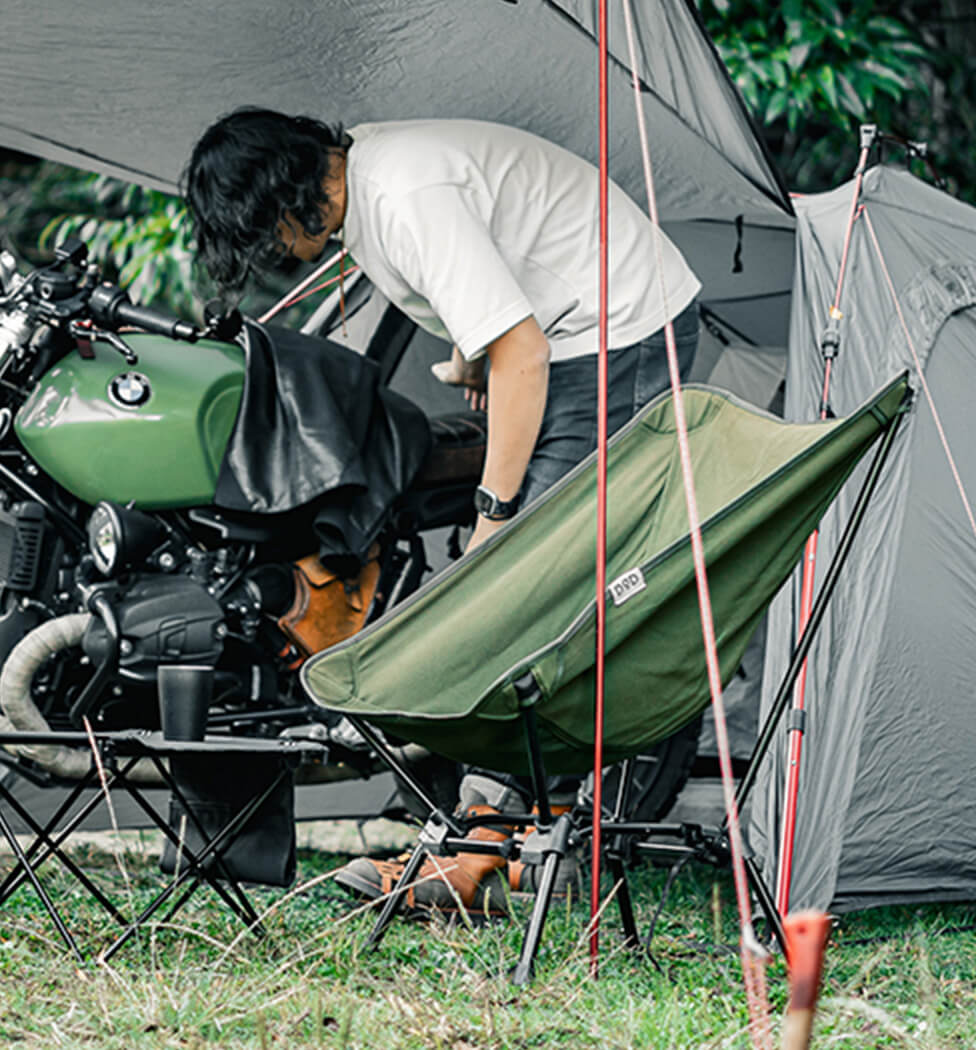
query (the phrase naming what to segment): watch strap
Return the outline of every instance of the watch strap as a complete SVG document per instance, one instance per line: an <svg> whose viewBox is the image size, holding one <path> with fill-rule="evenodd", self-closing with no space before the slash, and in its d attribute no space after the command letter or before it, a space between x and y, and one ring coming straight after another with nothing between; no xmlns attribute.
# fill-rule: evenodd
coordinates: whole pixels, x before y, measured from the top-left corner
<svg viewBox="0 0 976 1050"><path fill-rule="evenodd" d="M516 514L519 504L519 498L517 494L512 500L503 501L490 489L480 484L476 490L474 498L475 509L479 514L489 520L496 521L508 520Z"/></svg>

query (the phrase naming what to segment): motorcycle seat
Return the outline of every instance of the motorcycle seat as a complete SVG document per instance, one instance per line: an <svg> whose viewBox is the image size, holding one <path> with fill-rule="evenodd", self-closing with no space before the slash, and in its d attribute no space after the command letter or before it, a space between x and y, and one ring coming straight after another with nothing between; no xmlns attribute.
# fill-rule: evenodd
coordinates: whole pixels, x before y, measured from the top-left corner
<svg viewBox="0 0 976 1050"><path fill-rule="evenodd" d="M431 418L429 422L432 439L431 449L411 487L425 489L450 484L461 484L470 483L473 488L479 482L484 461L487 433L487 418L485 413L467 411Z"/></svg>

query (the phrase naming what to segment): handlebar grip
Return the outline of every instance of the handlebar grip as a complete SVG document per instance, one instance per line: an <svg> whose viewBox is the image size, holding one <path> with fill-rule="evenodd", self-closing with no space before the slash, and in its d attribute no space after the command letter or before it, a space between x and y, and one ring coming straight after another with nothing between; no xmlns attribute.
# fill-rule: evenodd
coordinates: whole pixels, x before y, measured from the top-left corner
<svg viewBox="0 0 976 1050"><path fill-rule="evenodd" d="M199 331L192 323L166 315L153 309L131 302L126 292L107 282L100 285L93 291L89 300L90 309L95 320L114 329L120 325L132 325L148 332L179 340L194 342L199 336Z"/></svg>
<svg viewBox="0 0 976 1050"><path fill-rule="evenodd" d="M179 340L194 342L198 336L197 329L191 322L171 317L144 306L124 300L118 303L115 312L115 317L119 323L132 325L153 333Z"/></svg>

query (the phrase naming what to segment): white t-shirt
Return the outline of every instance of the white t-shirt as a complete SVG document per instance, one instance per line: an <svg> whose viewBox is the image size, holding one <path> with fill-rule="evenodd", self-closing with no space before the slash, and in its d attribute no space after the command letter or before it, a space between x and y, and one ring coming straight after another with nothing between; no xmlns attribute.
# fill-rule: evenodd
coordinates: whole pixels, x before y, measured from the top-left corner
<svg viewBox="0 0 976 1050"><path fill-rule="evenodd" d="M376 286L420 326L458 345L466 359L478 357L489 343L532 314L549 340L553 361L597 352L599 307L599 186L597 169L574 154L529 133L502 125L468 120L419 120L368 124L352 128L346 171L347 206L343 230L346 248ZM626 347L658 330L691 302L701 286L673 244L655 228L649 219L620 188L611 183L609 214L609 348ZM658 251L663 259L664 289L657 268Z"/></svg>

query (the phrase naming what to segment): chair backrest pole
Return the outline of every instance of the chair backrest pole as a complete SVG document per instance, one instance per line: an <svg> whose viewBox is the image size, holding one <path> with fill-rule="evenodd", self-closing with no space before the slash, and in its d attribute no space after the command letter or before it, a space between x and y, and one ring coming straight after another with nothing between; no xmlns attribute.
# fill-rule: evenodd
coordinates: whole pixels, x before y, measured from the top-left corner
<svg viewBox="0 0 976 1050"><path fill-rule="evenodd" d="M759 767L769 747L780 720L790 702L794 683L804 664L852 546L866 513L875 489L888 458L903 414L898 414L888 422L868 473L863 483L836 552L831 562L818 596L795 648L790 663L750 757L746 771L739 785L736 799L739 809L743 807L757 779Z"/></svg>
<svg viewBox="0 0 976 1050"><path fill-rule="evenodd" d="M530 764L530 775L538 809L538 825L541 831L552 826L552 814L546 779L546 774L539 735L535 704L541 697L541 691L533 675L528 673L514 683L520 706L523 727Z"/></svg>

